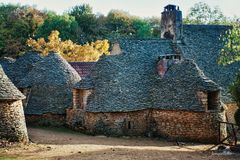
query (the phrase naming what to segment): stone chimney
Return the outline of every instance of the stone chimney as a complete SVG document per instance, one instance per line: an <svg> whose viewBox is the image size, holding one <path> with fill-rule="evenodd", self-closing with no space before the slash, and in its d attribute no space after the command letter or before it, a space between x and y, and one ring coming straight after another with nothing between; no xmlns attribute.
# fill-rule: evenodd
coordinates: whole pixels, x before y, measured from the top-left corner
<svg viewBox="0 0 240 160"><path fill-rule="evenodd" d="M161 14L161 38L170 39L174 41L175 42L177 42L181 40L183 35L182 22L182 12L180 11L178 6L174 5L168 5L164 7L164 11Z"/></svg>

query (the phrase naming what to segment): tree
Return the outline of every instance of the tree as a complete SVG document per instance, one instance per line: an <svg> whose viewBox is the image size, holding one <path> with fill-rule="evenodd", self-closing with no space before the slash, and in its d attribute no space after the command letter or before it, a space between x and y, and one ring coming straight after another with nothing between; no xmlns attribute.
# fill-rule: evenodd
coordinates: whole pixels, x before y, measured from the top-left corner
<svg viewBox="0 0 240 160"><path fill-rule="evenodd" d="M128 35L134 32L133 28L132 27L132 23L135 18L136 20L136 17L132 16L128 13L123 11L117 10L112 10L108 13L107 18L107 24L106 24L109 29L110 30L114 33L115 32L119 33L123 35Z"/></svg>
<svg viewBox="0 0 240 160"><path fill-rule="evenodd" d="M151 37L151 28L148 22L145 21L141 19L137 19L133 21L132 26L133 24L133 29L135 30L135 34L134 32L136 38L146 38Z"/></svg>
<svg viewBox="0 0 240 160"><path fill-rule="evenodd" d="M223 48L221 50L219 60L218 59L219 64L226 65L236 62L239 62L240 60L240 23L238 22L237 22L233 24L232 28L226 31L225 34L221 35L220 39L221 39L223 44ZM234 115L237 125L240 126L240 73L239 70L234 81L230 86L229 89L233 99L237 103L238 109Z"/></svg>
<svg viewBox="0 0 240 160"><path fill-rule="evenodd" d="M44 14L38 10L32 7L28 6L23 6L8 4L7 5L1 4L0 7L0 53L4 55L4 54L10 56L16 56L19 52L23 52L26 48L25 43L28 38L33 35L34 35L36 28L38 28L43 22L45 18Z"/></svg>
<svg viewBox="0 0 240 160"><path fill-rule="evenodd" d="M152 37L160 37L160 31L161 33L160 28L160 22L161 20L160 19L162 18L158 17L150 17L152 18L148 18L144 20L150 25L152 33Z"/></svg>
<svg viewBox="0 0 240 160"><path fill-rule="evenodd" d="M190 8L190 12L189 13L184 20L184 23L189 24L222 24L226 22L226 18L223 14L221 10L217 7L212 8L207 4L203 2L199 2L199 3L194 4L194 6Z"/></svg>
<svg viewBox="0 0 240 160"><path fill-rule="evenodd" d="M38 38L40 37L44 37L46 40L48 36L53 30L57 30L61 32L61 36L59 37L63 40L65 40L69 39L77 42L78 36L80 34L80 30L79 29L78 24L75 19L75 17L65 14L61 16L57 15L53 12L48 12L47 15L48 17L41 26L37 29L36 33L36 37Z"/></svg>
<svg viewBox="0 0 240 160"><path fill-rule="evenodd" d="M91 5L86 4L82 4L84 5L75 6L68 12L71 16L75 17L76 21L82 32L83 36L78 40L80 43L84 43L86 41L93 40L93 36L97 36L98 34L98 30L96 30L97 25L98 27L97 21L98 23L97 18L95 14L93 14Z"/></svg>
<svg viewBox="0 0 240 160"><path fill-rule="evenodd" d="M62 41L59 37L60 33L56 30L51 32L51 33L48 37L48 41L46 42L44 38L39 38L36 40L32 39L32 38L28 39L27 44L30 48L41 53L41 54L45 56L46 55L50 52L57 52L61 54L67 61L97 61L101 55L105 54L108 55L109 53L108 48L109 50L109 44L107 40L98 40L95 42L87 43L83 45L79 45L69 40Z"/></svg>
<svg viewBox="0 0 240 160"><path fill-rule="evenodd" d="M239 24L238 22L233 24L232 28L226 31L225 34L221 35L220 40L222 41L223 45L223 47L220 52L220 56L218 62L223 65L231 64L231 63L240 61L240 22Z"/></svg>
<svg viewBox="0 0 240 160"><path fill-rule="evenodd" d="M240 126L240 74L239 72L236 76L235 80L234 81L230 86L229 89L232 96L234 100L237 104L238 108L239 107L234 116L237 125Z"/></svg>

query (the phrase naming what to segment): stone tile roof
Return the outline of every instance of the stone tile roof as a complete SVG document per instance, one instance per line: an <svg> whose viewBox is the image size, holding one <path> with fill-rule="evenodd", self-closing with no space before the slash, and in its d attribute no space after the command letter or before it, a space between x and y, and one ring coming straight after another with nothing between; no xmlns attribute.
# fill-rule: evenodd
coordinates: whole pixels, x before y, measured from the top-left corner
<svg viewBox="0 0 240 160"><path fill-rule="evenodd" d="M92 68L93 68L96 63L97 62L69 62L70 65L77 71L81 78L85 78L90 72Z"/></svg>
<svg viewBox="0 0 240 160"><path fill-rule="evenodd" d="M18 84L24 77L28 76L27 75L32 69L36 64L37 63L42 60L42 57L36 52L26 52L25 54L17 59L16 60L13 64L13 62L9 63L10 62L6 63L6 61L0 61L0 64L2 64L4 70L7 75L11 80L18 88Z"/></svg>
<svg viewBox="0 0 240 160"><path fill-rule="evenodd" d="M102 57L96 64L91 73L91 77L95 86L95 94L90 96L89 102L86 108L87 111L92 112L123 112L140 110L148 108L171 109L201 111L205 110L201 106L196 96L196 91L201 90L207 90L214 91L219 90L219 87L213 82L206 77L204 75L193 61L189 60L185 60L172 65L168 70L164 78L160 78L156 71L156 67L159 55L171 54L175 53L174 49L171 42L167 40L120 40L120 45L123 50L123 53L119 55L111 55L106 57Z"/></svg>
<svg viewBox="0 0 240 160"><path fill-rule="evenodd" d="M81 80L77 83L76 84L75 86L74 84L74 88L79 89L93 89L94 88L94 84L91 76L89 74L88 76Z"/></svg>
<svg viewBox="0 0 240 160"><path fill-rule="evenodd" d="M222 87L222 100L225 102L231 102L232 100L230 95L228 92L228 86L233 80L236 74L240 67L240 63L238 62L234 63L230 65L224 66L218 64L217 61L220 51L223 45L219 39L220 35L230 28L229 26L213 25L184 25L183 28L185 45L179 45L183 51L184 57L192 59L196 62L200 69L203 70L204 74Z"/></svg>
<svg viewBox="0 0 240 160"><path fill-rule="evenodd" d="M73 86L74 85L81 80L81 79L77 72L72 68L70 64L57 53L50 53L48 56L44 57L44 59L36 64L36 65L28 74L18 85L19 87L23 88L31 86L31 94L25 112L27 114L40 114L49 113L60 114L64 114L67 107L71 106L72 102L72 95L71 91Z"/></svg>
<svg viewBox="0 0 240 160"><path fill-rule="evenodd" d="M0 100L18 100L25 99L25 96L18 90L7 76L3 70L2 66L0 64Z"/></svg>

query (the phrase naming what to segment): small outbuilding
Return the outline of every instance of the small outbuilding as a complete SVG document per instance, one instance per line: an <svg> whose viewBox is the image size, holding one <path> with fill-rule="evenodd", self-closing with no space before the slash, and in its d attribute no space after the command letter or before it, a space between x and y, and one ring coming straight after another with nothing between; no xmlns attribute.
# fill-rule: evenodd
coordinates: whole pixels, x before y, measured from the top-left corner
<svg viewBox="0 0 240 160"><path fill-rule="evenodd" d="M28 141L28 137L23 108L22 104L22 100L26 98L25 97L14 85L6 75L2 68L1 64L0 66L0 139L6 139L10 141L27 143Z"/></svg>
<svg viewBox="0 0 240 160"><path fill-rule="evenodd" d="M28 101L25 108L25 112L27 119L27 123L32 123L42 121L43 123L47 123L51 122L59 124L65 124L65 118L66 108L72 105L72 88L77 82L81 80L80 76L78 74L70 64L57 53L50 53L48 56L44 57L42 61L38 62L36 65L28 74L17 86L23 90L28 90L28 88L31 88L31 92L30 92Z"/></svg>

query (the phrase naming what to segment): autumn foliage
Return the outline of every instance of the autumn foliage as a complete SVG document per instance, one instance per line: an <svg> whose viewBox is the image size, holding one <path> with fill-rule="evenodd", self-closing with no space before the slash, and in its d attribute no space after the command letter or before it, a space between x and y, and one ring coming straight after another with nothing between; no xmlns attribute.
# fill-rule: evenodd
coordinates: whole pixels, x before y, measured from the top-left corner
<svg viewBox="0 0 240 160"><path fill-rule="evenodd" d="M52 33L48 36L48 41L47 41L43 38L39 38L36 40L29 38L27 41L27 45L35 51L37 51L41 53L41 54L45 56L50 52L57 52L61 54L67 61L83 61L87 62L92 61L97 61L101 55L105 54L108 55L109 53L109 45L108 40L98 40L94 42L83 44L85 45L80 45L75 43L70 40L61 41L59 37L59 32L55 30L55 31L50 32Z"/></svg>

